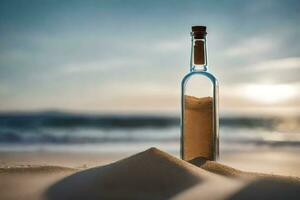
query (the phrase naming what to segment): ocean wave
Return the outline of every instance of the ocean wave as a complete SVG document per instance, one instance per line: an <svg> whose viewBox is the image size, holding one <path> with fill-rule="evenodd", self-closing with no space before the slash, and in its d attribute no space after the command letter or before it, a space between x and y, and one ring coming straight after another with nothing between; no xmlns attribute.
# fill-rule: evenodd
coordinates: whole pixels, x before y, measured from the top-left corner
<svg viewBox="0 0 300 200"><path fill-rule="evenodd" d="M152 142L154 143L163 142L167 143L172 142L179 143L180 137L180 133L179 118L170 116L124 116L102 115L73 114L67 113L54 113L44 112L42 113L4 113L0 114L0 144L42 144L46 143L57 144L97 144L120 143L139 143ZM299 122L299 118L290 119L278 118L253 118L238 117L234 118L221 118L221 126L220 135L222 144L244 144L282 146L300 146Z"/></svg>
<svg viewBox="0 0 300 200"><path fill-rule="evenodd" d="M61 128L88 127L108 129L111 128L130 128L153 127L157 127L161 128L166 127L177 125L179 124L179 119L175 117L146 116L107 116L95 115L73 114L61 113L56 115L48 113L25 113L21 114L0 114L0 127L11 127L15 128L24 129L40 127L52 127Z"/></svg>
<svg viewBox="0 0 300 200"><path fill-rule="evenodd" d="M120 128L126 129L141 128L168 128L172 126L179 126L181 118L173 116L159 116L137 115L103 115L81 114L58 112L37 112L35 113L27 112L25 113L0 113L0 128L7 127L18 129L31 129L40 127L67 128L74 128L78 127L85 128L113 129ZM221 117L220 122L221 126L230 127L241 127L258 128L262 127L270 129L274 129L280 125L292 121L296 129L300 130L300 118L298 117L291 119L276 117L225 117Z"/></svg>

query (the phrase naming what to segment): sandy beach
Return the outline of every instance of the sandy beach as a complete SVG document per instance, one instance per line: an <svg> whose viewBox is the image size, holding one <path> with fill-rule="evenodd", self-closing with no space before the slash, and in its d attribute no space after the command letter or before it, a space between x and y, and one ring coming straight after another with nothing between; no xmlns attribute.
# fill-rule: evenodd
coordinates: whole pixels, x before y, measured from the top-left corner
<svg viewBox="0 0 300 200"><path fill-rule="evenodd" d="M291 0L279 1L199 1L195 0L183 1L166 0L142 1L125 0L121 1L69 1L5 0L0 3L0 200L204 200L300 200L300 45L299 41L300 1Z"/></svg>
<svg viewBox="0 0 300 200"><path fill-rule="evenodd" d="M190 163L186 162L155 148L151 148L140 153L132 155L128 153L111 154L97 153L68 153L46 152L0 152L1 163L0 176L0 189L1 199L259 199L299 199L300 189L300 179L296 178L300 176L299 168L300 163L296 158L298 151L291 151L284 153L276 152L254 153L256 152L226 153L219 162L207 161L202 158L193 159Z"/></svg>

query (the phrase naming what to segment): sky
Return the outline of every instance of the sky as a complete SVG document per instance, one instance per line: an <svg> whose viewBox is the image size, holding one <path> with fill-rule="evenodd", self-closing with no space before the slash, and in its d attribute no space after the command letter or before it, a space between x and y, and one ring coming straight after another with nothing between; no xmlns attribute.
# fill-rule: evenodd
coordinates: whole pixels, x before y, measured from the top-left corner
<svg viewBox="0 0 300 200"><path fill-rule="evenodd" d="M209 70L218 78L220 86L220 113L247 114L255 113L300 114L300 44L299 40L300 30L300 1L279 1L275 0L233 1L140 1L136 0L110 1L57 1L53 0L39 1L6 1L0 0L0 111L68 110L81 112L156 113L179 113L180 81L189 70L190 48L190 30L192 25L206 25L208 30Z"/></svg>

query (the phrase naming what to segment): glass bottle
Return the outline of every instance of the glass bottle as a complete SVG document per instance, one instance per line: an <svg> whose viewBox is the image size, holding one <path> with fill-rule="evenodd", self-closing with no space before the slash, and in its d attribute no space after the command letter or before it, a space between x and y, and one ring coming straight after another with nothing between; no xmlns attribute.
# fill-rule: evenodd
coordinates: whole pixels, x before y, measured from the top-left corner
<svg viewBox="0 0 300 200"><path fill-rule="evenodd" d="M189 161L194 159L200 157L210 160L217 160L219 153L219 137L218 132L219 127L218 104L218 83L216 78L212 74L208 72L208 65L206 36L207 34L205 26L193 26L191 34L191 49L190 72L186 75L184 77L181 84L181 158L184 160Z"/></svg>

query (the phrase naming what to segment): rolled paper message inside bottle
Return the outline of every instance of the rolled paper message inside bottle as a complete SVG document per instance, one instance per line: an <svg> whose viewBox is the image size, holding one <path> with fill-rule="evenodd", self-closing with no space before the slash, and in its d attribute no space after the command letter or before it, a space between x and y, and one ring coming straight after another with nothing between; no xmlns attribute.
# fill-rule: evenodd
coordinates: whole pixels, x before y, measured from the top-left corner
<svg viewBox="0 0 300 200"><path fill-rule="evenodd" d="M194 46L194 63L198 65L202 65L205 64L205 57L204 52L205 54L204 45L204 41L200 40L199 41L195 41Z"/></svg>

